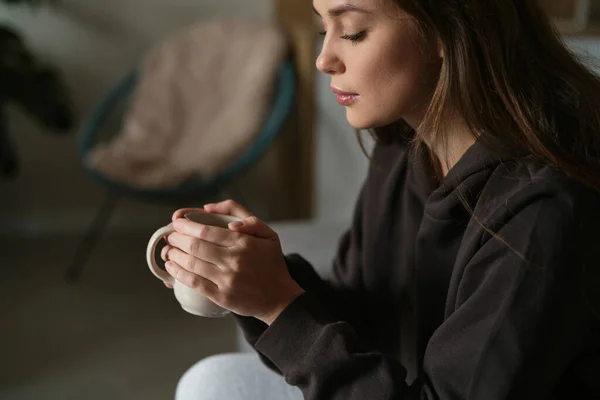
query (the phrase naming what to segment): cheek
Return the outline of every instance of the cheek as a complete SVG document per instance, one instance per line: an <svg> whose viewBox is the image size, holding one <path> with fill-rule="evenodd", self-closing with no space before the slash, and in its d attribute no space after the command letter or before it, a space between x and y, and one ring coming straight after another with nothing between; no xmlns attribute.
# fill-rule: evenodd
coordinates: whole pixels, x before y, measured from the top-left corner
<svg viewBox="0 0 600 400"><path fill-rule="evenodd" d="M362 119L361 124L371 127L386 125L410 114L426 108L439 75L439 60L423 53L418 43L411 40L409 44L405 41L398 41L393 45L379 47L381 51L373 53L368 59L375 61L369 63L365 63L357 70L362 77L361 106L348 112L349 121L352 116L354 120Z"/></svg>

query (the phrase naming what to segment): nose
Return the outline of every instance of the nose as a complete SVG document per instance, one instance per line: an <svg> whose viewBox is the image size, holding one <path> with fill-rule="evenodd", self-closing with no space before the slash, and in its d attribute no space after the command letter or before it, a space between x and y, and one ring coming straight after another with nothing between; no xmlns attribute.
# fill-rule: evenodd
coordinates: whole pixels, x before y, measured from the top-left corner
<svg viewBox="0 0 600 400"><path fill-rule="evenodd" d="M324 73L332 75L344 73L345 69L344 64L338 55L329 48L325 42L321 51L321 52L316 61L316 66L318 70Z"/></svg>

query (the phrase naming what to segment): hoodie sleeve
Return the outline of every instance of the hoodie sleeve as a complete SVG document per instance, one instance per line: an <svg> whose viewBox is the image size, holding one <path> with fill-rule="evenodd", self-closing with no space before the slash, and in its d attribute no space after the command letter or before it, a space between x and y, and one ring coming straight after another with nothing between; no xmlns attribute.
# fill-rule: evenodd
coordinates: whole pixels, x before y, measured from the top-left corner
<svg viewBox="0 0 600 400"><path fill-rule="evenodd" d="M286 264L292 278L308 293L331 314L342 320L347 321L360 330L365 325L362 321L363 309L365 302L362 287L361 262L362 253L361 249L362 233L362 192L355 209L352 227L342 236L334 263L332 278L327 281L322 279L311 265L299 255L292 254L285 257ZM250 317L235 316L238 324L243 331L246 339L251 346L255 347L256 343L268 326L260 320ZM271 361L259 354L264 363L277 372L281 372Z"/></svg>
<svg viewBox="0 0 600 400"><path fill-rule="evenodd" d="M299 387L307 400L400 399L437 399L441 400L474 399L496 400L521 398L534 399L548 399L560 379L581 349L583 339L593 334L594 308L599 303L588 295L596 292L600 283L598 268L585 268L597 265L597 261L586 257L579 247L578 239L588 234L570 215L557 213L557 204L550 199L532 202L497 228L497 237L487 240L461 270L454 289L455 299L445 321L434 333L426 349L422 377L410 386L405 383L406 371L402 365L365 344L353 324L335 314L320 295L309 291L294 301L254 343L257 350L281 372L288 383ZM577 393L578 387L568 387L566 393Z"/></svg>

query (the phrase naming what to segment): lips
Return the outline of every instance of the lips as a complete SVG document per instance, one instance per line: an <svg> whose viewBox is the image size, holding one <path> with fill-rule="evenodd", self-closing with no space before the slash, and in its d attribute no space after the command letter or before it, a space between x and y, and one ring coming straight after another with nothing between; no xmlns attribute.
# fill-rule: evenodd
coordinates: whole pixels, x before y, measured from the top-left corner
<svg viewBox="0 0 600 400"><path fill-rule="evenodd" d="M344 106L349 106L357 102L360 97L361 96L355 93L346 92L342 90L335 87L331 86L332 91L336 94L336 98L339 104L343 105Z"/></svg>

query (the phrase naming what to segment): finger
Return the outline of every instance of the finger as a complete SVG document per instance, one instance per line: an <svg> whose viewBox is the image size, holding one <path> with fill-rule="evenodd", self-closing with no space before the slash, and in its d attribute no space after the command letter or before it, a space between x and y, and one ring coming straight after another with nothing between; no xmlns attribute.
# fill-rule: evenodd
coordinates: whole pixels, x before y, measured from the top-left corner
<svg viewBox="0 0 600 400"><path fill-rule="evenodd" d="M169 260L166 264L167 272L177 280L186 286L199 291L202 294L212 299L218 292L218 287L212 282L198 275L191 273L175 263Z"/></svg>
<svg viewBox="0 0 600 400"><path fill-rule="evenodd" d="M167 255L169 250L172 249L172 246L166 245L168 246L164 246L161 251L161 259L166 262L167 260L168 262L168 255Z"/></svg>
<svg viewBox="0 0 600 400"><path fill-rule="evenodd" d="M239 233L233 232L228 229L198 223L184 219L178 219L173 222L173 226L176 232L224 247L230 247L236 244L240 240L241 236Z"/></svg>
<svg viewBox="0 0 600 400"><path fill-rule="evenodd" d="M278 237L277 233L271 229L268 225L256 217L253 216L240 221L231 222L228 226L233 232L243 233L254 236L267 239L277 239Z"/></svg>
<svg viewBox="0 0 600 400"><path fill-rule="evenodd" d="M225 248L206 241L201 240L193 237L175 232L169 236L169 242L172 246L181 250L190 255L213 264L221 266L224 262L225 257L228 255Z"/></svg>
<svg viewBox="0 0 600 400"><path fill-rule="evenodd" d="M236 202L232 200L227 200L222 202L214 204L207 204L204 206L204 210L210 213L215 213L228 215L235 216L242 219L252 216L253 214L248 210Z"/></svg>
<svg viewBox="0 0 600 400"><path fill-rule="evenodd" d="M194 257L178 249L174 248L169 251L168 259L189 272L207 279L216 284L219 285L223 274L220 268L216 265Z"/></svg>
<svg viewBox="0 0 600 400"><path fill-rule="evenodd" d="M174 212L172 216L172 221L176 221L175 220L180 218L184 218L185 214L189 213L190 212L207 212L202 208L183 208Z"/></svg>

